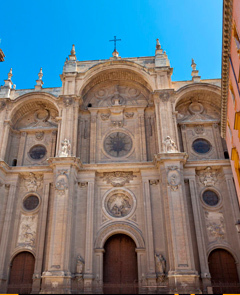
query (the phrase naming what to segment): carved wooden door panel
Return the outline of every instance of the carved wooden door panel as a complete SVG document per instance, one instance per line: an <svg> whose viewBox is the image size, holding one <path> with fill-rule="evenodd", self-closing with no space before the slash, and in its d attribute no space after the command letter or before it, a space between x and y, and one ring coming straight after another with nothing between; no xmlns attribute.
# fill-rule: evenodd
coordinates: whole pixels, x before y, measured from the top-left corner
<svg viewBox="0 0 240 295"><path fill-rule="evenodd" d="M240 292L238 274L235 261L233 257L228 251L221 249L217 249L212 252L209 257L209 267L213 289L214 294L225 293L235 293L235 294Z"/></svg>
<svg viewBox="0 0 240 295"><path fill-rule="evenodd" d="M34 271L35 259L33 255L31 253L27 252L23 252L15 256L15 257L12 262L9 281L8 289L8 293L17 294L30 294L32 290L32 279Z"/></svg>
<svg viewBox="0 0 240 295"><path fill-rule="evenodd" d="M137 281L138 277L137 270L137 256L135 250L136 246L133 240L129 237L125 235L118 234L113 236L109 238L105 245L105 249L103 269L104 294L137 294L138 291L137 286Z"/></svg>

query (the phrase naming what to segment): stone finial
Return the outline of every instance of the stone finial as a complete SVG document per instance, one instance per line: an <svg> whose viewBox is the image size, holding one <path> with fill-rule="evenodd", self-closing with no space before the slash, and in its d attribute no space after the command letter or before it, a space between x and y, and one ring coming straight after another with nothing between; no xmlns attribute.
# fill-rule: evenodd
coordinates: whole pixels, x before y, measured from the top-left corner
<svg viewBox="0 0 240 295"><path fill-rule="evenodd" d="M115 49L112 54L112 55L114 58L118 58L119 56L119 52Z"/></svg>
<svg viewBox="0 0 240 295"><path fill-rule="evenodd" d="M12 84L13 86L12 80L11 80L13 75L12 72L12 68L11 68L8 74L8 79L3 81L5 82L4 88L5 87L9 89L12 89Z"/></svg>
<svg viewBox="0 0 240 295"><path fill-rule="evenodd" d="M191 72L192 77L192 81L195 82L200 82L201 77L200 77L198 73L200 72L197 70L196 69L197 64L195 62L193 58L192 60L191 66L192 68L192 74Z"/></svg>
<svg viewBox="0 0 240 295"><path fill-rule="evenodd" d="M40 68L40 70L38 74L38 80L36 80L36 84L37 83L35 86L35 90L41 90L44 83L43 83L42 79L43 75L42 68Z"/></svg>
<svg viewBox="0 0 240 295"><path fill-rule="evenodd" d="M161 49L161 47L158 37L156 40L156 49L159 50Z"/></svg>
<svg viewBox="0 0 240 295"><path fill-rule="evenodd" d="M72 45L71 54L69 56L69 60L72 61L76 61L76 56L75 45L74 44Z"/></svg>

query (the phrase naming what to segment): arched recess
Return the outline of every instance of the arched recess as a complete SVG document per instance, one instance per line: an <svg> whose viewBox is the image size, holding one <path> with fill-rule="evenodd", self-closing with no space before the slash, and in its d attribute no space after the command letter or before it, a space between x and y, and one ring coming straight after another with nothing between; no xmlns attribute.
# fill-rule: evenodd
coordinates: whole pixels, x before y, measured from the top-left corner
<svg viewBox="0 0 240 295"><path fill-rule="evenodd" d="M35 259L33 255L29 252L26 251L18 253L16 256L15 255L11 263L8 286L8 293L15 294L30 294L32 290L33 276L35 263Z"/></svg>
<svg viewBox="0 0 240 295"><path fill-rule="evenodd" d="M221 112L221 89L217 86L204 83L198 83L185 86L178 90L176 94L175 109L177 112L178 131L180 147L181 151L188 152L190 160L213 159L224 159L224 153L227 149L225 142L221 138L220 132ZM199 145L207 149L198 150L193 147Z"/></svg>
<svg viewBox="0 0 240 295"><path fill-rule="evenodd" d="M226 250L221 248L217 248L210 252L209 257L208 256L209 269L211 276L211 280L213 288L214 294L227 293L239 293L240 291L239 281L239 277L236 265L236 261L230 252Z"/></svg>
<svg viewBox="0 0 240 295"><path fill-rule="evenodd" d="M103 227L98 233L95 243L95 249L100 249L102 248L109 237L116 234L123 234L127 235L133 239L138 249L145 249L145 243L141 232L138 228L133 225L126 222L115 222L110 224Z"/></svg>
<svg viewBox="0 0 240 295"><path fill-rule="evenodd" d="M52 156L54 156L57 139L58 127L58 123L57 119L59 115L59 111L57 106L55 97L46 93L28 93L18 98L16 101L12 102L14 105L8 116L8 124L5 128L3 139L2 148L1 147L3 157L8 164L13 166L32 165L42 165L47 163L46 159Z"/></svg>
<svg viewBox="0 0 240 295"><path fill-rule="evenodd" d="M79 91L83 101L80 111L78 126L78 143L77 154L84 163L95 162L112 162L111 158L103 155L104 149L102 145L97 150L93 148L100 143L97 137L103 137L108 129L119 128L124 128L131 132L137 129L143 131L138 138L136 135L136 143L134 142L136 149L132 156L118 161L152 161L153 155L157 153L156 125L154 105L152 99L152 92L154 88L149 74L141 68L130 66L126 63L126 65L121 63L113 67L111 64L102 68L98 66L96 70L88 78ZM117 112L112 107L117 105L123 108Z"/></svg>

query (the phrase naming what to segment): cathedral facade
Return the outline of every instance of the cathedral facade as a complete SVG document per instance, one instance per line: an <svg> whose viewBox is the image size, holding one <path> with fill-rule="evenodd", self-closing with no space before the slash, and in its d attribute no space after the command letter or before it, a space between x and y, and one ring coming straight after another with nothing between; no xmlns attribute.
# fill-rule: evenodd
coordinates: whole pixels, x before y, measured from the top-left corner
<svg viewBox="0 0 240 295"><path fill-rule="evenodd" d="M121 58L115 50L111 59L94 61L77 61L74 45L61 74L62 88L43 88L42 71L34 89L17 90L13 87L11 70L0 93L0 292L21 293L160 293L186 292L190 293L210 293L218 288L219 276L225 283L238 284L240 268L239 236L234 225L240 216L233 176L225 142L220 137L221 96L220 79L202 80L196 69L196 64L192 60L192 79L188 81L171 81L172 70L167 56L157 40L155 56L134 58Z"/></svg>

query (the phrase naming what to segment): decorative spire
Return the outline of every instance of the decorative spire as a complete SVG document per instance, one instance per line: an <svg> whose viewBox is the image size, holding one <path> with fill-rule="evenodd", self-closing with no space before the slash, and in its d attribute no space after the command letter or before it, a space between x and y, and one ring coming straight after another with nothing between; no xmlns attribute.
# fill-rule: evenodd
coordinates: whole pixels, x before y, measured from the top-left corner
<svg viewBox="0 0 240 295"><path fill-rule="evenodd" d="M12 68L11 68L8 74L8 79L10 82L13 75L12 72Z"/></svg>
<svg viewBox="0 0 240 295"><path fill-rule="evenodd" d="M164 66L170 67L170 63L168 59L167 55L165 51L163 53L163 49L162 49L160 44L159 39L156 39L156 43L155 58L155 67L157 68L162 67L166 67Z"/></svg>
<svg viewBox="0 0 240 295"><path fill-rule="evenodd" d="M4 88L5 87L9 89L12 89L12 84L13 86L12 80L11 80L13 75L12 72L12 68L11 68L8 74L8 79L3 81L5 82Z"/></svg>
<svg viewBox="0 0 240 295"><path fill-rule="evenodd" d="M76 61L76 56L75 45L74 44L72 45L71 54L70 53L69 57L70 62L72 59L72 61Z"/></svg>
<svg viewBox="0 0 240 295"><path fill-rule="evenodd" d="M44 84L42 80L43 75L42 68L40 68L40 70L38 74L39 79L37 80L36 81L37 84L35 86L35 90L39 90L38 91L42 89L43 84Z"/></svg>
<svg viewBox="0 0 240 295"><path fill-rule="evenodd" d="M197 64L195 62L193 58L192 59L192 64L191 62L192 71L191 76L192 74L192 81L195 82L200 82L201 76L199 76L199 71L197 70L196 69Z"/></svg>

